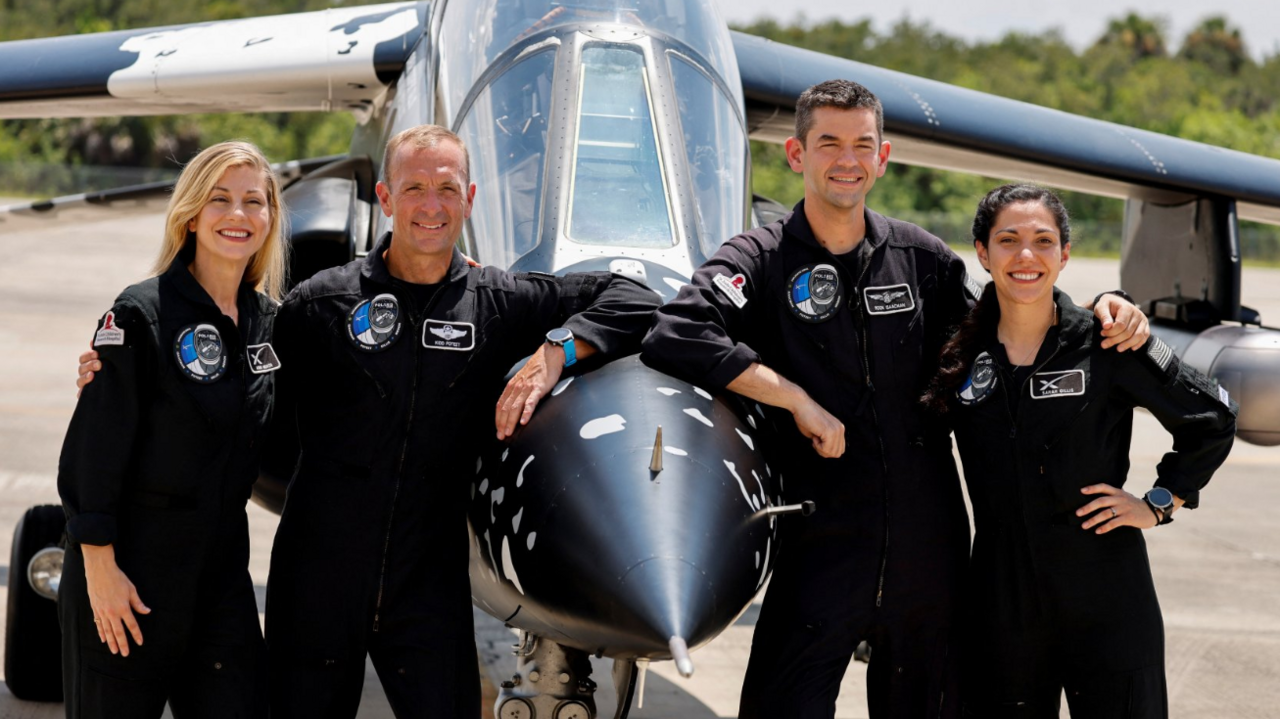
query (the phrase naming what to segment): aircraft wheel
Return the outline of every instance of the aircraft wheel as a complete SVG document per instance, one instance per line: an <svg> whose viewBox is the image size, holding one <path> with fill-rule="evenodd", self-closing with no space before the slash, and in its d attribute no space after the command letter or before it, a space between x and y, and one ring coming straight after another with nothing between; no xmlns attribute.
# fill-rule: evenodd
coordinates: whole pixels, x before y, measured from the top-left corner
<svg viewBox="0 0 1280 719"><path fill-rule="evenodd" d="M27 567L32 557L41 550L58 545L65 525L65 516L60 505L43 505L30 508L18 523L14 535L9 566L7 612L4 642L5 655L4 670L6 684L13 695L25 701L63 701L61 636L56 602L37 594L27 580Z"/></svg>

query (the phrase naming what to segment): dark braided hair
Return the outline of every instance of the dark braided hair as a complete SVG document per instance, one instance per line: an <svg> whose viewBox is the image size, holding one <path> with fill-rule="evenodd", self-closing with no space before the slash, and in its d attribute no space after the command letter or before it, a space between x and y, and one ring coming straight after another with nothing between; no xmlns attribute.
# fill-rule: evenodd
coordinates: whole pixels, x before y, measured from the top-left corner
<svg viewBox="0 0 1280 719"><path fill-rule="evenodd" d="M980 338L991 333L999 322L1000 313L994 282L987 282L978 302L941 349L938 371L921 398L922 404L940 414L947 412L955 392L964 382L975 359L980 352ZM1070 225L1068 212L1058 196L1046 188L1031 184L1007 184L991 190L979 203L972 226L973 243L988 247L993 226L998 214L1011 204L1023 202L1037 202L1050 211L1058 227L1061 242L1064 246L1070 242Z"/></svg>

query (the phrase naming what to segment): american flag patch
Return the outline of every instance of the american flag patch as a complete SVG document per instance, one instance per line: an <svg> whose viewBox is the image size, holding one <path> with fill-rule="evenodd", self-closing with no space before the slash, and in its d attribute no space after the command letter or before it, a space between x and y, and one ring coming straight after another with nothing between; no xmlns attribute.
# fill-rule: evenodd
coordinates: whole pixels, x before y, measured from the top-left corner
<svg viewBox="0 0 1280 719"><path fill-rule="evenodd" d="M1167 371L1170 362L1174 354L1172 349L1165 343L1157 337L1152 336L1148 344L1148 356L1159 366L1162 371Z"/></svg>

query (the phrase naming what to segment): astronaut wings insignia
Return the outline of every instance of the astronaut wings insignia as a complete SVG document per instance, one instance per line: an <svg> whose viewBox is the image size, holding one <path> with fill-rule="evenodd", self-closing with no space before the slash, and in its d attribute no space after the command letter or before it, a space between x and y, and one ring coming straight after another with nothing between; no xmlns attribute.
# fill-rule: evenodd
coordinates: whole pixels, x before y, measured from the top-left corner
<svg viewBox="0 0 1280 719"><path fill-rule="evenodd" d="M446 325L442 327L430 327L429 331L433 334L447 341L451 341L467 334L466 331L456 329L451 325Z"/></svg>

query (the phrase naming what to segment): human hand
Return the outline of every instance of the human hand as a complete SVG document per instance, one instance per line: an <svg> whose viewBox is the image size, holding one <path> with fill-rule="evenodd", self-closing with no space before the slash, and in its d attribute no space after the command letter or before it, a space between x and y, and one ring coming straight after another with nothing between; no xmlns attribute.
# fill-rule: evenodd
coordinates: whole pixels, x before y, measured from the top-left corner
<svg viewBox="0 0 1280 719"><path fill-rule="evenodd" d="M837 458L843 455L845 448L845 429L843 424L811 398L806 395L804 399L792 412L798 429L806 438L810 438L817 453L824 458Z"/></svg>
<svg viewBox="0 0 1280 719"><path fill-rule="evenodd" d="M1105 294L1098 299L1093 309L1095 314L1102 322L1102 348L1106 349L1115 347L1118 352L1140 349L1150 337L1149 323L1145 314L1135 305L1114 294Z"/></svg>
<svg viewBox="0 0 1280 719"><path fill-rule="evenodd" d="M515 432L517 421L521 425L527 424L539 402L558 382L564 367L565 354L562 347L547 344L543 344L508 383L496 405L495 424L499 441L505 439Z"/></svg>
<svg viewBox="0 0 1280 719"><path fill-rule="evenodd" d="M1118 527L1129 526L1145 529L1156 526L1158 522L1155 514L1142 498L1137 497L1120 488L1105 484L1097 484L1082 488L1081 492L1086 495L1103 494L1076 511L1078 517L1095 514L1082 524L1082 529L1087 530L1096 527L1095 533L1104 534Z"/></svg>
<svg viewBox="0 0 1280 719"><path fill-rule="evenodd" d="M463 253L463 257L466 263L470 267L482 267L483 265L478 262L467 255Z"/></svg>
<svg viewBox="0 0 1280 719"><path fill-rule="evenodd" d="M79 361L78 376L76 381L77 391L77 398L79 397L83 388L93 381L94 373L102 369L102 363L98 358L99 356L96 350L91 349L79 356Z"/></svg>
<svg viewBox="0 0 1280 719"><path fill-rule="evenodd" d="M111 652L126 658L130 653L126 631L138 646L143 645L143 635L133 613L149 614L151 610L142 602L134 585L119 568L115 560L113 546L81 545L85 559L85 570L88 593L96 627L100 641L107 643Z"/></svg>

